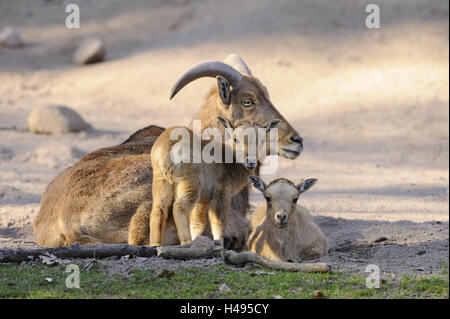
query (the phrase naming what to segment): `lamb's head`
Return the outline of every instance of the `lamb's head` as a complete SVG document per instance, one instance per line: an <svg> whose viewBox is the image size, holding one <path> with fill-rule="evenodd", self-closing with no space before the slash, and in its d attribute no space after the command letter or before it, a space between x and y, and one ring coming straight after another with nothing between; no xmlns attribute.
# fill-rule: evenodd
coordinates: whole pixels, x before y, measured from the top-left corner
<svg viewBox="0 0 450 319"><path fill-rule="evenodd" d="M218 88L215 92L214 106L209 105L208 113L212 116L221 116L228 119L231 123L235 124L239 121L246 120L261 123L265 123L274 118L283 120L278 129L278 155L291 159L297 158L303 149L303 139L289 123L283 117L274 106L270 100L268 92L264 85L256 78L252 74L243 60L238 55L229 55L226 60L227 63L216 61L204 62L194 66L185 72L178 80L174 86L170 97L171 99L187 84L201 77L216 77Z"/></svg>
<svg viewBox="0 0 450 319"><path fill-rule="evenodd" d="M228 119L219 116L218 119L222 124L225 130L226 138L232 141L233 149L233 153L236 160L244 165L245 168L249 170L254 170L257 166L258 162L262 161L266 155L270 153L269 144L267 141L267 137L270 131L278 126L282 121L278 119L273 119L269 121L264 125L249 121L239 121L235 127Z"/></svg>
<svg viewBox="0 0 450 319"><path fill-rule="evenodd" d="M276 227L282 228L288 225L289 217L295 210L295 209L299 195L311 188L317 181L317 179L308 179L296 185L292 182L284 178L275 179L266 186L265 182L259 177L253 175L248 177L249 182L257 189L262 192L266 200L267 210L266 208L267 219L272 221Z"/></svg>

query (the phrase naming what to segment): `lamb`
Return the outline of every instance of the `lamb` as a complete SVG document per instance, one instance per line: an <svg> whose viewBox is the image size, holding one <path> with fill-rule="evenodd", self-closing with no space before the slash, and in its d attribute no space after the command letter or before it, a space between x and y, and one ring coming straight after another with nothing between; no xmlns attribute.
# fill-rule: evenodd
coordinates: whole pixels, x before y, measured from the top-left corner
<svg viewBox="0 0 450 319"><path fill-rule="evenodd" d="M287 179L283 178L275 179L267 186L262 179L256 176L249 176L248 180L257 189L262 192L266 200L266 205L259 207L254 214L251 223L252 231L248 239L247 248L251 251L274 260L283 261L302 261L320 258L328 254L328 242L326 237L314 222L311 214L308 209L297 204L298 196L310 188L317 182L317 179L308 179L296 185Z"/></svg>
<svg viewBox="0 0 450 319"><path fill-rule="evenodd" d="M153 170L150 162L150 153L155 140L165 129L155 126L149 126L134 133L124 142L118 145L97 150L87 155L74 165L63 171L50 182L42 197L40 210L34 222L34 234L36 242L40 245L50 247L68 245L77 242L81 244L126 243L137 245L145 245L149 243L149 217L152 206L152 186ZM289 159L297 159L303 148L302 139L295 129L284 119L271 102L266 88L253 76L243 60L238 55L230 55L225 62L204 62L191 68L179 78L172 91L171 98L190 82L202 77L217 77L217 85L211 90L194 119L202 122L202 129L218 127L222 127L216 117L221 116L233 123L240 120L258 121L262 124L275 117L282 120L278 128L278 154ZM248 235L246 215L249 207L248 198L248 187L244 187L238 195L234 196L225 233L226 247L240 250ZM166 242L174 245L179 243L174 221L170 214L165 230Z"/></svg>
<svg viewBox="0 0 450 319"><path fill-rule="evenodd" d="M234 143L231 145L225 144L220 137L220 142L213 141L215 159L208 161L203 158L196 162L194 158L194 133L186 127L171 127L159 136L152 149L151 156L153 171L153 206L150 218L150 246L160 246L163 242L164 227L169 213L169 207L173 207L172 211L181 245L188 245L197 237L203 233L206 225L206 210L210 221L213 238L217 245L223 245L223 238L232 196L236 195L241 189L247 185L247 177L255 172L258 162L270 153L270 143L266 143L266 134L281 122L277 119L271 120L263 127L255 123L246 121L239 123L236 129L226 118L218 117L219 121L223 124ZM211 141L201 140L202 145L197 152L204 152ZM185 154L184 161L174 156L179 150L183 150ZM175 134L187 133L184 140L177 140ZM232 161L225 162L226 151L233 156ZM253 153L249 149L250 143L254 143ZM261 127L263 134L257 131ZM242 159L238 158L240 154L244 155Z"/></svg>

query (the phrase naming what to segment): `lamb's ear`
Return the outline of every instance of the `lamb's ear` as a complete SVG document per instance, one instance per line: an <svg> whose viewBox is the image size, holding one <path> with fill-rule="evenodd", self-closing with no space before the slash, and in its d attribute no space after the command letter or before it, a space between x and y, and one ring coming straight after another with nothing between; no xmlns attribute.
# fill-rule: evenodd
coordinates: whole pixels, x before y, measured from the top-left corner
<svg viewBox="0 0 450 319"><path fill-rule="evenodd" d="M221 76L217 76L218 89L220 98L221 98L223 104L227 106L229 105L231 100L230 85L228 81L223 77Z"/></svg>
<svg viewBox="0 0 450 319"><path fill-rule="evenodd" d="M279 123L281 123L281 120L279 119L273 119L271 120L266 124L265 129L266 127L266 132L268 132L272 129L278 126Z"/></svg>
<svg viewBox="0 0 450 319"><path fill-rule="evenodd" d="M233 130L234 128L231 123L230 123L228 119L227 119L223 117L219 116L217 117L218 119L226 129L230 129Z"/></svg>
<svg viewBox="0 0 450 319"><path fill-rule="evenodd" d="M251 176L248 176L248 182L252 184L255 188L262 192L264 192L267 186L266 185L263 180L259 177L253 175L249 175Z"/></svg>
<svg viewBox="0 0 450 319"><path fill-rule="evenodd" d="M233 129L234 129L232 125L229 121L229 120L223 117L219 116L217 117L219 121L220 122L221 122L225 129L225 133L226 139L229 139L233 137Z"/></svg>
<svg viewBox="0 0 450 319"><path fill-rule="evenodd" d="M308 179L302 182L297 185L296 184L296 188L299 190L299 194L300 194L306 191L312 187L318 180L314 178L310 178L312 179Z"/></svg>

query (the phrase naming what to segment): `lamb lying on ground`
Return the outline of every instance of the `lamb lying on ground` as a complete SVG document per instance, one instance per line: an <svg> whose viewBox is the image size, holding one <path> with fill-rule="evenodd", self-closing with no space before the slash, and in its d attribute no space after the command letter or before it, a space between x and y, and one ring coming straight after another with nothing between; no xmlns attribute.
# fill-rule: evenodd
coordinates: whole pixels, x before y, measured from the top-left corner
<svg viewBox="0 0 450 319"><path fill-rule="evenodd" d="M300 194L306 191L316 183L318 179L309 179L297 185L284 178L275 179L267 186L262 179L256 176L249 176L248 180L257 189L263 193L267 203L256 210L253 216L251 223L252 231L249 237L247 245L247 249L251 251L274 260L285 261L302 261L320 258L328 253L328 241L318 226L314 223L313 218L308 209L297 204L297 200Z"/></svg>

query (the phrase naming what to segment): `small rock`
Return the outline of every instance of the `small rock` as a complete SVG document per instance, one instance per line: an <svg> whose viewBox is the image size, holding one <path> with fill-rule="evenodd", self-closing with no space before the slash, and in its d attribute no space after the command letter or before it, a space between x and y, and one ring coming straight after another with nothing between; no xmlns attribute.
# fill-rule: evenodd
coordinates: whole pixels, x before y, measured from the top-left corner
<svg viewBox="0 0 450 319"><path fill-rule="evenodd" d="M224 284L223 284L219 287L219 291L230 291L230 289L228 285Z"/></svg>
<svg viewBox="0 0 450 319"><path fill-rule="evenodd" d="M50 283L53 282L53 279L49 277L48 277L44 279L46 280L46 281Z"/></svg>
<svg viewBox="0 0 450 319"><path fill-rule="evenodd" d="M318 290L314 291L314 294L313 299L323 299L324 296L322 291Z"/></svg>
<svg viewBox="0 0 450 319"><path fill-rule="evenodd" d="M207 248L214 247L214 241L211 239L205 236L198 236L192 243L190 247L193 248Z"/></svg>
<svg viewBox="0 0 450 319"><path fill-rule="evenodd" d="M273 299L284 299L284 297L280 295L277 295L273 296Z"/></svg>
<svg viewBox="0 0 450 319"><path fill-rule="evenodd" d="M58 135L70 132L75 132L87 129L89 126L77 112L68 107L59 105L46 105L44 106L38 106L31 111L28 117L28 127L30 131L36 133Z"/></svg>
<svg viewBox="0 0 450 319"><path fill-rule="evenodd" d="M100 62L104 60L106 55L106 50L103 43L100 39L96 38L87 38L80 43L74 54L73 59L73 63L80 65L90 64Z"/></svg>
<svg viewBox="0 0 450 319"><path fill-rule="evenodd" d="M416 253L419 255L422 255L426 253L426 251L424 250L420 250Z"/></svg>
<svg viewBox="0 0 450 319"><path fill-rule="evenodd" d="M0 34L0 44L6 47L13 48L18 48L23 46L24 45L22 40L20 34L17 29L11 26L9 26L4 28Z"/></svg>

